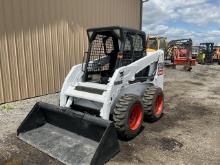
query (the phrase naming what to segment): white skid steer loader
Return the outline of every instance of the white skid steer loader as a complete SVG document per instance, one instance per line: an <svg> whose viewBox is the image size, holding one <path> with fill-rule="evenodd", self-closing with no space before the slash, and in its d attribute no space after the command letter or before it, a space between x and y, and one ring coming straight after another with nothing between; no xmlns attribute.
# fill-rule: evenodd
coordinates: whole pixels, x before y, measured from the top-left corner
<svg viewBox="0 0 220 165"><path fill-rule="evenodd" d="M154 121L158 120L162 116L164 99L163 92L163 83L164 55L163 51L158 51L146 54L146 36L144 32L127 28L117 27L107 27L103 28L88 29L89 48L87 53L85 53L83 64L77 65L73 67L66 78L61 91L60 98L60 107L40 102L36 104L17 130L18 137L29 144L57 159L65 164L77 165L84 164L91 164L96 165L103 164L119 152L118 136L121 139L130 139L135 137L140 131L144 117L149 120Z"/></svg>

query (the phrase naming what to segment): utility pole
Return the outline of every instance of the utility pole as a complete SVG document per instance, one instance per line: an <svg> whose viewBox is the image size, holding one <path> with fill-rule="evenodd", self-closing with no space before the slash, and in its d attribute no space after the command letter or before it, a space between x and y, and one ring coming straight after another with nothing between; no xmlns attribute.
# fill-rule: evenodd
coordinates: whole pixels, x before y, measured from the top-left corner
<svg viewBox="0 0 220 165"><path fill-rule="evenodd" d="M148 2L150 0L140 0L141 7L140 8L140 30L142 30L143 20L143 7L144 3Z"/></svg>

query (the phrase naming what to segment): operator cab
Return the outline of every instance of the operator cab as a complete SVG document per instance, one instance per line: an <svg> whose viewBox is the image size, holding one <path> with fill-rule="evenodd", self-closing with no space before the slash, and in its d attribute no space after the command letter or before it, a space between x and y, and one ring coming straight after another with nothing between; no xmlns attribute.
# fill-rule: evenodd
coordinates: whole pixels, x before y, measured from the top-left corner
<svg viewBox="0 0 220 165"><path fill-rule="evenodd" d="M84 73L84 82L91 82L103 84L107 84L117 68L128 65L137 60L141 59L145 55L145 47L146 43L145 38L145 33L140 31L126 28L118 27L107 27L101 28L90 29L87 31L89 42L89 47L88 52L85 53L84 60L84 65L83 69Z"/></svg>

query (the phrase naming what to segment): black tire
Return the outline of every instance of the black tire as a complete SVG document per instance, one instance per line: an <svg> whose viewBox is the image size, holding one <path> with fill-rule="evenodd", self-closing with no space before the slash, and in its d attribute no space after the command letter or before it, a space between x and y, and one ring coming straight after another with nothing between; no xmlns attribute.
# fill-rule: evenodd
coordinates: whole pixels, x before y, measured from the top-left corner
<svg viewBox="0 0 220 165"><path fill-rule="evenodd" d="M162 89L154 86L150 86L146 88L144 95L142 99L143 104L144 106L144 110L145 118L147 121L154 122L158 120L162 117L163 113L164 105L164 95ZM157 102L161 102L159 103L157 105ZM161 100L156 100L159 99ZM159 108L161 109L156 109Z"/></svg>
<svg viewBox="0 0 220 165"><path fill-rule="evenodd" d="M130 139L134 137L139 133L143 122L144 114L143 105L141 101L137 96L133 95L125 95L127 96L122 96L122 97L118 99L118 102L114 110L113 117L114 124L118 134L121 139ZM137 123L136 128L131 127L131 124L130 119L132 115L132 111L134 114L134 110L136 106L138 106L141 114L137 117L138 122ZM138 112L137 114L139 114Z"/></svg>

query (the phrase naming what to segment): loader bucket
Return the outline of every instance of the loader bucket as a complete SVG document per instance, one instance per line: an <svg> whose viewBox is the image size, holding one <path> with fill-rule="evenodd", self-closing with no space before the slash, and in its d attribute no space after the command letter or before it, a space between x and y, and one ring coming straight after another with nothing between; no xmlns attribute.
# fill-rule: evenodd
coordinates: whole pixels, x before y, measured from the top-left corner
<svg viewBox="0 0 220 165"><path fill-rule="evenodd" d="M116 132L112 122L104 120L100 118L86 114L66 108L59 107L52 105L44 103L37 103L25 119L21 124L17 131L18 138L33 146L43 152L51 156L65 164L78 165L82 164L85 165L89 164L96 165L103 164L119 152L119 145Z"/></svg>

